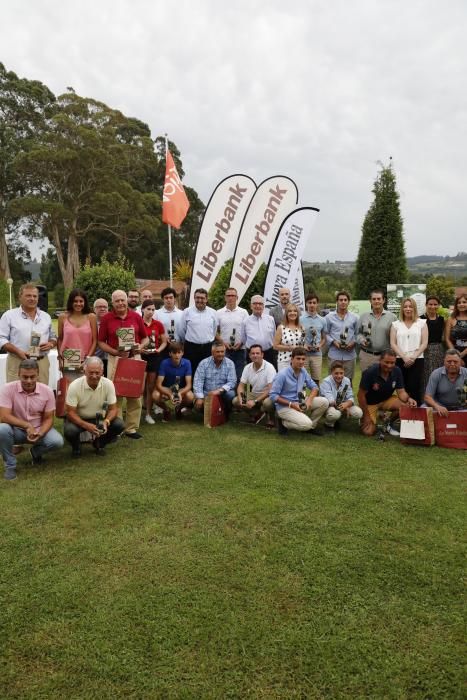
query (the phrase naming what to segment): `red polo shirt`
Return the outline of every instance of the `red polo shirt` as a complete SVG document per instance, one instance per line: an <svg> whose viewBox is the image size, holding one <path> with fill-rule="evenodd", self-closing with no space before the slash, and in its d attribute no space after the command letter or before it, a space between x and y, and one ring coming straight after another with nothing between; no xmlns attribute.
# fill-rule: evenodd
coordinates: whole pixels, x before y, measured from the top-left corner
<svg viewBox="0 0 467 700"><path fill-rule="evenodd" d="M118 338L116 334L117 329L124 327L124 328L133 327L135 330L135 343L141 343L143 339L147 337L146 330L141 316L128 308L125 318L118 317L113 310L104 315L100 323L98 336L98 340L106 343L115 349L118 349Z"/></svg>

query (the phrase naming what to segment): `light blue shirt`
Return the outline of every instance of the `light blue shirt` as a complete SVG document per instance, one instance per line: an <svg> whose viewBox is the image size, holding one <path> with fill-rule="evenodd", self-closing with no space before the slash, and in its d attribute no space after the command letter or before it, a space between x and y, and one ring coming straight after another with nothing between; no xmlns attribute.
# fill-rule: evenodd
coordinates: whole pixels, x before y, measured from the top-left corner
<svg viewBox="0 0 467 700"><path fill-rule="evenodd" d="M274 319L271 315L263 312L259 317L253 314L248 317L245 324L245 344L248 349L255 344L261 345L263 352L271 348L273 344L274 335L276 331L276 327Z"/></svg>
<svg viewBox="0 0 467 700"><path fill-rule="evenodd" d="M197 344L205 344L213 342L217 331L217 314L215 310L210 307L206 306L204 310L200 311L195 307L190 307L184 310L179 329L180 341L186 341Z"/></svg>
<svg viewBox="0 0 467 700"><path fill-rule="evenodd" d="M222 388L226 391L234 390L237 382L235 366L233 362L228 358L224 358L218 367L212 356L201 361L196 370L194 378L193 386L195 397L201 399L211 391Z"/></svg>
<svg viewBox="0 0 467 700"><path fill-rule="evenodd" d="M342 333L346 332L346 339L348 343L356 341L357 337L359 318L357 315L351 312L347 312L343 319L335 312L330 312L326 317L326 326L327 340L329 344L328 357L332 360L339 360L343 361L356 359L356 350L355 346L349 351L338 348L333 344L333 341L339 341Z"/></svg>
<svg viewBox="0 0 467 700"><path fill-rule="evenodd" d="M311 390L319 388L308 373L304 368L300 369L297 376L291 366L290 366L278 372L273 380L270 395L271 400L275 402L277 410L286 407L276 402L279 396L290 402L294 403L298 401L298 393L302 392L304 385Z"/></svg>
<svg viewBox="0 0 467 700"><path fill-rule="evenodd" d="M319 391L320 395L328 400L330 405L338 405L346 401L351 400L354 405L355 403L354 396L349 378L344 377L340 385L337 384L331 374L321 381ZM339 399L338 394L340 394Z"/></svg>
<svg viewBox="0 0 467 700"><path fill-rule="evenodd" d="M0 348L7 343L11 343L26 353L29 352L31 344L31 335L33 331L41 334L40 345L56 339L56 336L52 328L52 321L49 314L39 309L36 310L35 318L31 319L20 306L20 307L6 311L2 316L0 320Z"/></svg>
<svg viewBox="0 0 467 700"><path fill-rule="evenodd" d="M321 342L323 336L325 336L326 323L325 319L318 314L313 315L307 312L300 316L300 323L304 328L306 332L306 345L318 346ZM314 356L322 356L321 348L317 351L307 353ZM316 330L315 338L311 331L312 328Z"/></svg>

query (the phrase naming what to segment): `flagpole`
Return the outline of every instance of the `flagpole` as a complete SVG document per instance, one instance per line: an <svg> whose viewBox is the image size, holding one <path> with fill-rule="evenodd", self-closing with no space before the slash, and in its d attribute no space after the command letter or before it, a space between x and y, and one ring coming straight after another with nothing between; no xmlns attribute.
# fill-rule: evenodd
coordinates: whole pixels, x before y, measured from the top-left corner
<svg viewBox="0 0 467 700"><path fill-rule="evenodd" d="M172 263L172 253L171 230L171 226L172 225L168 224L168 232L169 254L169 271L170 287L173 287ZM168 138L166 132L165 136L166 156L167 161L168 145Z"/></svg>

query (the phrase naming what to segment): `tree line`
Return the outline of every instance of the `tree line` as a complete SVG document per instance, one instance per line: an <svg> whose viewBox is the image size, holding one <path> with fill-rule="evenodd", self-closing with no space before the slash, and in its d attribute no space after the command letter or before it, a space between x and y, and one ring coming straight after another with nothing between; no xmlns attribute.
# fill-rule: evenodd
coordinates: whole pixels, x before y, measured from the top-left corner
<svg viewBox="0 0 467 700"><path fill-rule="evenodd" d="M110 262L123 254L134 266L138 277L168 278L167 228L161 219L162 194L165 172L165 139L161 136L153 139L148 125L134 117L129 117L97 100L80 96L71 88L57 97L41 82L20 77L0 64L0 278L19 277L21 262L30 260L28 242L37 239L47 241L51 248L45 255L45 270L54 271L66 290L70 288L83 264L100 261L104 250ZM181 228L173 238L173 254L175 258L190 258L195 244L204 207L195 190L185 185L191 208ZM179 150L173 142L168 141L179 175L183 178L184 172Z"/></svg>

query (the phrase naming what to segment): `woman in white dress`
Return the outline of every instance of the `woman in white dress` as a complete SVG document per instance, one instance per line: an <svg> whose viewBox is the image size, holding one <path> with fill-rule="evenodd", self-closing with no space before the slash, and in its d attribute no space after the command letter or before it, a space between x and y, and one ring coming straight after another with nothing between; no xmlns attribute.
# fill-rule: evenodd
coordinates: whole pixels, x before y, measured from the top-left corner
<svg viewBox="0 0 467 700"><path fill-rule="evenodd" d="M290 365L291 354L294 347L305 345L305 331L303 327L299 322L299 308L294 304L288 304L285 309L285 314L283 322L277 328L273 343L273 347L278 353L277 367L278 371Z"/></svg>
<svg viewBox="0 0 467 700"><path fill-rule="evenodd" d="M422 402L424 392L423 381L424 363L423 354L428 344L428 331L425 319L419 318L416 303L412 298L408 298L403 301L400 311L400 320L392 322L390 337L391 346L398 356L396 362L402 371L405 388L410 397L414 399L419 406Z"/></svg>

